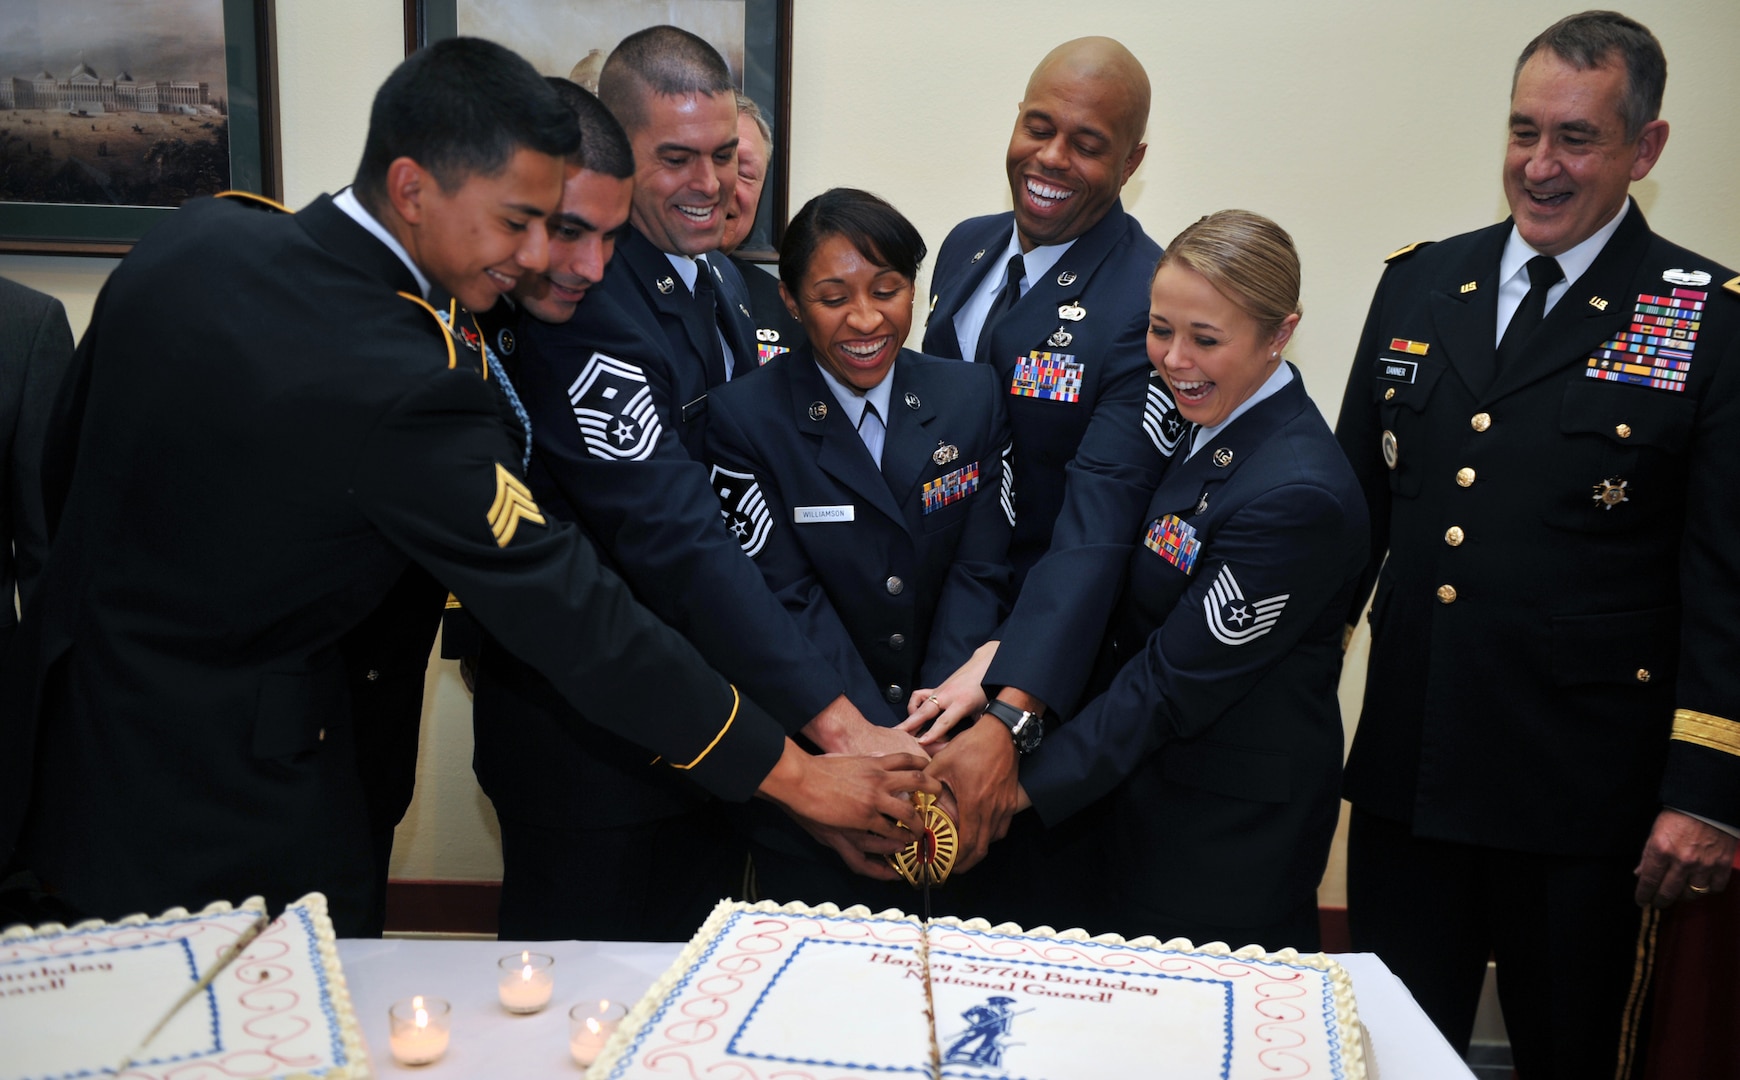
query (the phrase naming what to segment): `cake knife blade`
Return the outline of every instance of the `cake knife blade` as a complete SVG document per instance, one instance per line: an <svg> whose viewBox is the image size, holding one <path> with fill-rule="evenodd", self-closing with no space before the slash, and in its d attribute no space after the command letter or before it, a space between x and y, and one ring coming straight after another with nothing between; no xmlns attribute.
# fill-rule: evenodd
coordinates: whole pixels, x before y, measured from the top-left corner
<svg viewBox="0 0 1740 1080"><path fill-rule="evenodd" d="M261 912L253 923L243 931L232 945L220 950L217 958L193 985L179 998L150 1030L144 1038L121 1062L114 1072L124 1073L184 1006L204 991L219 974L231 964L254 939L270 925L271 920L265 912Z"/></svg>

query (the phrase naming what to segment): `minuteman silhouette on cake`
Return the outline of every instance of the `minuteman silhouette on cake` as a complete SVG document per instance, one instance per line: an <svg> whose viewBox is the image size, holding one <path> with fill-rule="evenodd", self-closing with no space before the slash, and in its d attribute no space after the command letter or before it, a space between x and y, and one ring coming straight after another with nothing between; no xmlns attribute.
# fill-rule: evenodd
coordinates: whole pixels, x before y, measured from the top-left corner
<svg viewBox="0 0 1740 1080"><path fill-rule="evenodd" d="M944 1054L944 1063L994 1067L1000 1065L1014 1017L1034 1010L1028 1009L1017 1012L1009 1008L1016 1000L1005 996L991 996L985 1004L972 1006L960 1015L970 1024L965 1032L955 1037Z"/></svg>

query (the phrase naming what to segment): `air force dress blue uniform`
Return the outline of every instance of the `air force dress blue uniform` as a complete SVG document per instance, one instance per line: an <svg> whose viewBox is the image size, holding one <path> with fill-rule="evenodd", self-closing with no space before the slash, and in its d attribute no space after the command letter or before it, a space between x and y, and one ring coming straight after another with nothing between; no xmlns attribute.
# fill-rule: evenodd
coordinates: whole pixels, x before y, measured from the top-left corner
<svg viewBox="0 0 1740 1080"><path fill-rule="evenodd" d="M882 690L880 708L864 710L871 721L889 727L903 720L912 689L939 684L991 636L1006 612L1010 575L1008 552L1011 524L1005 477L1011 436L1001 394L988 369L902 351L887 378L892 382L880 468L822 374L807 343L753 374L713 392L707 446L721 506L770 587L837 671L854 684L869 680ZM756 854L761 895L780 901L859 901L876 894L883 903L910 902L910 892L877 892L876 882L851 876L830 852L811 841L781 815L762 813L752 835L775 851Z"/></svg>
<svg viewBox="0 0 1740 1080"><path fill-rule="evenodd" d="M1095 877L1074 887L1107 890L1106 929L1124 933L1316 948L1316 892L1337 820L1343 737L1337 697L1344 614L1364 562L1366 516L1357 481L1294 368L1292 380L1233 420L1189 457L1175 456L1127 545L1129 586L1105 634L1091 692L1102 691L1022 763L1021 783L1048 827L1104 799L1104 841ZM1050 569L1043 561L1032 576L1035 585ZM1074 626L1059 634L1089 634L1093 629Z"/></svg>
<svg viewBox="0 0 1740 1080"><path fill-rule="evenodd" d="M1548 312L1518 360L1489 380L1496 328L1497 270L1510 222L1393 256L1374 297L1336 431L1366 492L1373 530L1364 584L1376 583L1365 703L1348 764L1346 794L1357 812L1349 895L1356 947L1380 949L1454 1041L1465 1040L1487 948L1495 940L1507 1019L1515 1037L1531 1003L1587 1014L1577 1041L1596 1048L1602 1072L1613 1072L1612 1049L1639 939L1629 873L1662 805L1734 825L1740 818L1740 500L1740 277L1651 233L1634 203L1592 263ZM1479 939L1450 992L1462 1001L1445 1006L1435 988L1451 983L1438 934L1402 940L1429 897L1391 895L1410 880L1389 855L1361 857L1361 820L1418 842L1448 844L1421 858L1446 865L1454 852L1511 852L1522 865L1607 866L1603 884L1533 889L1495 901L1517 933ZM1603 952L1612 977L1551 977L1547 971L1583 971ZM1504 993L1507 964L1516 979L1532 969L1543 982ZM1607 929L1566 929L1597 910ZM1608 981L1598 1000L1568 997ZM1546 1053L1564 1064L1574 1048L1556 1045Z"/></svg>
<svg viewBox="0 0 1740 1080"><path fill-rule="evenodd" d="M744 680L743 689L793 734L847 689L847 682L783 609L724 526L702 457L702 423L711 389L724 383L724 371L709 369L707 345L716 323L696 316L697 304L666 255L631 230L602 282L594 286L568 323L554 326L527 316L519 320L509 364L535 436L528 485L548 513L579 523L644 604L687 637L711 664ZM654 764L638 745L588 720L507 650L485 642L474 711L475 771L502 819L504 844L503 933L512 937L685 938L723 892L741 887L741 848L703 794ZM740 372L755 370L754 336L741 312L728 335ZM717 256L710 258L722 302L736 312L737 272ZM564 779L561 784L527 785L522 779L527 760ZM883 706L867 676L850 697L866 712ZM573 858L577 842L595 849L585 861Z"/></svg>
<svg viewBox="0 0 1740 1080"><path fill-rule="evenodd" d="M1017 463L1015 531L1011 551L1018 589L1030 568L1048 548L1064 501L1066 470L1073 497L1079 500L1086 520L1120 537L1127 533L1157 477L1132 463L1143 458L1126 440L1144 438L1142 416L1151 394L1145 344L1149 304L1149 282L1162 251L1119 202L1071 245L1054 267L991 327L987 361L1007 398ZM932 277L932 299L922 351L937 357L963 359L953 319L988 274L1004 273L999 254L1008 247L1015 225L1012 211L964 221L949 233L937 255Z"/></svg>

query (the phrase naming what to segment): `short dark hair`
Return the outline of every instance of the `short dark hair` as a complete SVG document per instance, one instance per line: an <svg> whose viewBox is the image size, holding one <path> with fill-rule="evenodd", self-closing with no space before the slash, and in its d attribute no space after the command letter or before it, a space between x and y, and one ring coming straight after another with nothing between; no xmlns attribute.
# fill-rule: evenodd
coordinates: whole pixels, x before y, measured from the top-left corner
<svg viewBox="0 0 1740 1080"><path fill-rule="evenodd" d="M860 189L836 187L809 200L788 223L782 239L779 264L780 278L793 298L799 295L799 288L819 245L830 236L842 236L849 240L857 251L877 266L892 269L912 282L928 250L920 234L909 220L884 199Z"/></svg>
<svg viewBox="0 0 1740 1080"><path fill-rule="evenodd" d="M546 80L563 104L572 110L579 124L581 135L580 147L573 160L583 169L620 179L633 178L634 162L631 145L623 127L592 93L568 79L550 75Z"/></svg>
<svg viewBox="0 0 1740 1080"><path fill-rule="evenodd" d="M671 25L658 25L638 31L620 42L603 64L598 83L598 97L632 135L645 121L645 96L653 93L666 96L707 95L735 92L728 66L714 47L697 35Z"/></svg>
<svg viewBox="0 0 1740 1080"><path fill-rule="evenodd" d="M496 175L521 148L565 158L577 150L581 135L574 113L564 105L527 61L499 44L476 38L450 38L421 49L398 66L376 93L370 115L370 126L354 184L359 199L374 206L384 197L387 171L393 161L406 156L430 171L444 191L456 190L472 175Z"/></svg>
<svg viewBox="0 0 1740 1080"><path fill-rule="evenodd" d="M1659 118L1666 77L1666 59L1659 41L1645 25L1615 11L1593 10L1562 18L1528 43L1519 56L1513 76L1512 93L1523 66L1542 47L1580 71L1604 66L1616 58L1624 65L1628 81L1620 106L1627 143L1635 141L1645 125Z"/></svg>

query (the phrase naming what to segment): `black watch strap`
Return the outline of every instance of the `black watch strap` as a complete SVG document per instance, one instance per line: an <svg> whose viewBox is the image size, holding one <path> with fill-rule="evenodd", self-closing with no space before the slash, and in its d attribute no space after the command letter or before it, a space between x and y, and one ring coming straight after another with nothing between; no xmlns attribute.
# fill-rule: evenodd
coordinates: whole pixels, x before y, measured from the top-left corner
<svg viewBox="0 0 1740 1080"><path fill-rule="evenodd" d="M1041 714L1019 709L1008 703L998 700L990 700L982 712L992 716L1009 729L1018 754L1028 754L1039 745L1043 734L1043 720Z"/></svg>

